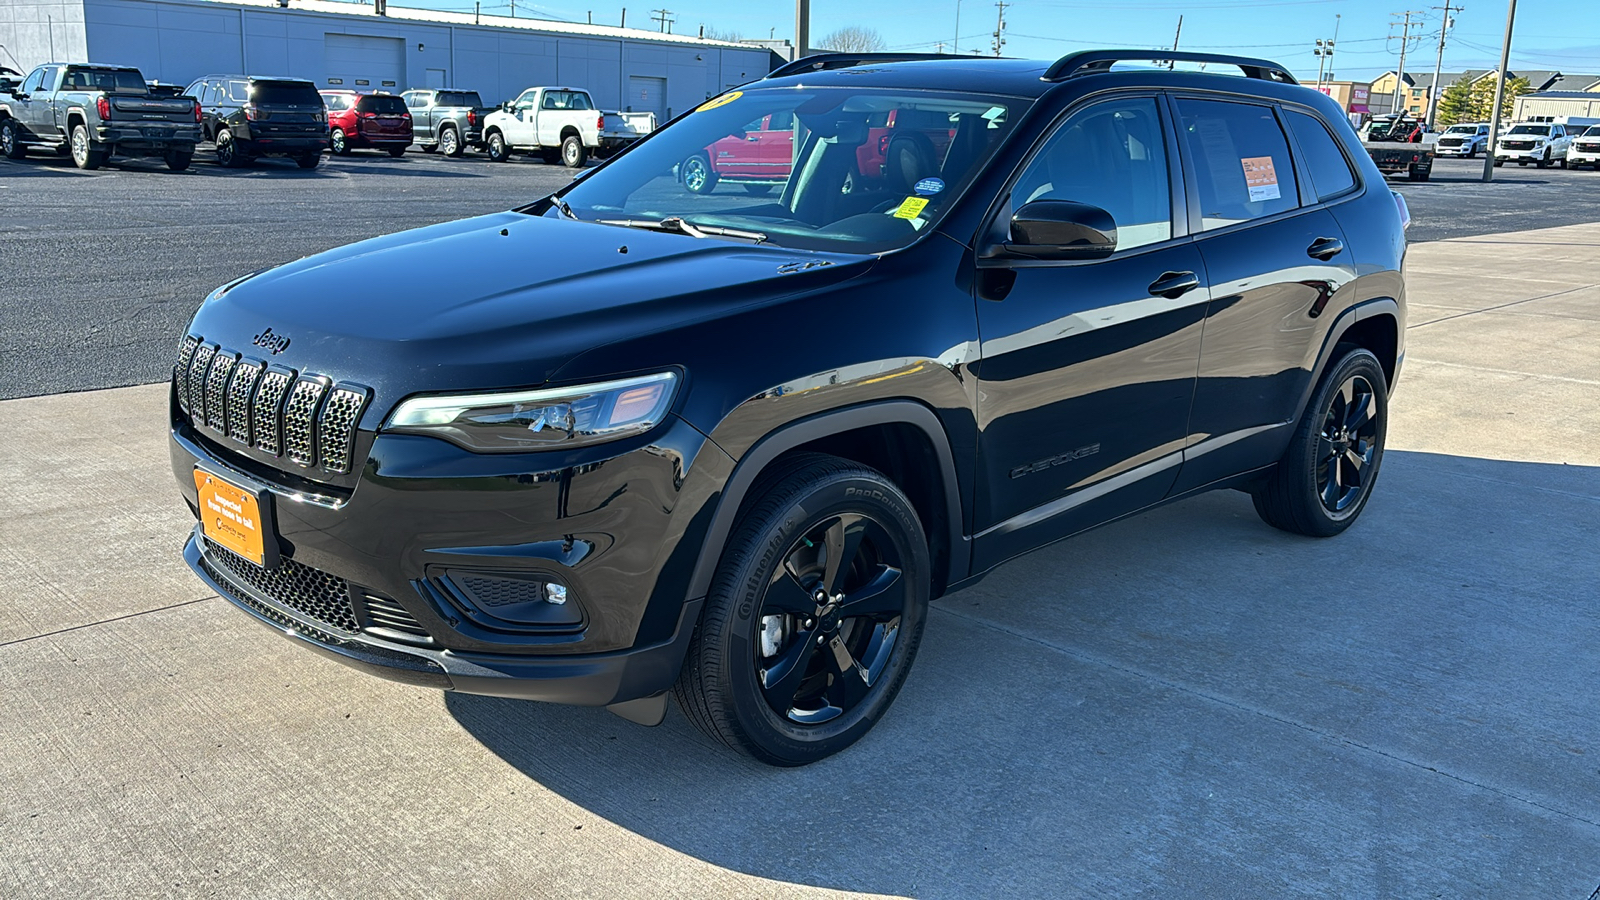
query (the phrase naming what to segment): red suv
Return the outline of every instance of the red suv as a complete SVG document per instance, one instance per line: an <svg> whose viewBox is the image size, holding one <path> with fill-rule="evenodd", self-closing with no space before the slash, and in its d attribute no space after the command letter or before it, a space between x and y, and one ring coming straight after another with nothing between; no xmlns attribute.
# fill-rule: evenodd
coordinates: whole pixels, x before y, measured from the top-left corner
<svg viewBox="0 0 1600 900"><path fill-rule="evenodd" d="M368 148L387 151L393 157L399 158L413 141L412 120L403 100L398 96L384 93L362 94L357 91L321 91L326 106L330 129L329 144L334 155L347 155L354 149Z"/></svg>

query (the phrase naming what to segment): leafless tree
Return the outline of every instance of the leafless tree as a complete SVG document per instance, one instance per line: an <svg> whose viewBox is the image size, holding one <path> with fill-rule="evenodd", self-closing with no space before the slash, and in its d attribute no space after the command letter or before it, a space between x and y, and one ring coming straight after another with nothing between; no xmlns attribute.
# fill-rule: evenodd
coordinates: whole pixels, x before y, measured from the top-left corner
<svg viewBox="0 0 1600 900"><path fill-rule="evenodd" d="M721 29L708 25L703 25L701 31L701 37L712 40L736 43L742 40L742 36L738 31L731 29Z"/></svg>
<svg viewBox="0 0 1600 900"><path fill-rule="evenodd" d="M820 49L848 53L861 53L883 51L886 46L885 40L879 32L874 29L857 26L848 26L833 31L816 42L816 47Z"/></svg>

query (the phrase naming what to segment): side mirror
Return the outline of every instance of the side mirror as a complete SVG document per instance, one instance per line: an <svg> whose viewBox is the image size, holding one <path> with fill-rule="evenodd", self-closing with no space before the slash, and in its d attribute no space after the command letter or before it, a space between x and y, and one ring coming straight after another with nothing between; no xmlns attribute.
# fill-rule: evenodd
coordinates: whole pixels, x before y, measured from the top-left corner
<svg viewBox="0 0 1600 900"><path fill-rule="evenodd" d="M1117 231L1114 219L1108 211L1092 205L1062 200L1039 200L1025 204L1013 214L1010 225L1012 241L1001 246L1004 255L1041 260L1096 260L1111 256L1117 247Z"/></svg>

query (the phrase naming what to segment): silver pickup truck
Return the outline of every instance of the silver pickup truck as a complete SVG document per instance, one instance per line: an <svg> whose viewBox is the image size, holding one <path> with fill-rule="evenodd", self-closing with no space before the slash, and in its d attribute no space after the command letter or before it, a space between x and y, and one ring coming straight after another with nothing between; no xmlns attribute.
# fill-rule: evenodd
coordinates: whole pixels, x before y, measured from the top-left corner
<svg viewBox="0 0 1600 900"><path fill-rule="evenodd" d="M485 107L477 91L414 89L405 92L401 95L412 117L414 139L426 153L440 152L449 157L458 157L466 148L483 149L483 123L492 109Z"/></svg>
<svg viewBox="0 0 1600 900"><path fill-rule="evenodd" d="M79 169L97 169L115 154L127 156L159 156L174 172L188 168L199 136L199 104L190 97L161 98L152 96L141 73L132 67L55 63L37 67L10 94L0 97L0 149L8 159L23 159L30 148L69 153Z"/></svg>

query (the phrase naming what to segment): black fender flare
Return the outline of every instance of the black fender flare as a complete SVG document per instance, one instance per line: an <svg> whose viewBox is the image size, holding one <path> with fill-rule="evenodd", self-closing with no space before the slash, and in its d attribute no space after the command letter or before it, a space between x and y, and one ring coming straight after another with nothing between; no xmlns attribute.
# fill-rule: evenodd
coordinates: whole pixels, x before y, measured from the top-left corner
<svg viewBox="0 0 1600 900"><path fill-rule="evenodd" d="M1313 374L1297 403L1295 414L1288 424L1298 422L1332 359L1333 353L1343 337L1355 324L1378 316L1387 315L1395 320L1397 332L1402 331L1404 327L1398 302L1391 298L1379 297L1356 304L1343 310L1328 329L1312 370ZM1404 334L1397 333L1397 352L1393 371L1398 375L1404 356ZM1392 383L1388 386L1391 393L1394 387Z"/></svg>
<svg viewBox="0 0 1600 900"><path fill-rule="evenodd" d="M970 567L970 543L962 532L961 494L949 438L935 414L927 407L912 400L887 400L827 411L784 426L766 435L741 457L722 492L691 577L686 600L698 600L708 594L725 545L743 503L761 472L782 454L813 441L860 428L888 424L905 424L922 430L934 449L943 486L949 535L949 570L945 584L953 584L965 578Z"/></svg>

